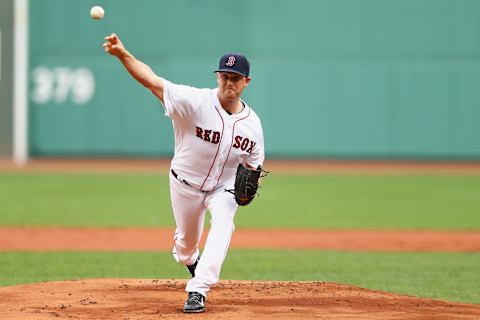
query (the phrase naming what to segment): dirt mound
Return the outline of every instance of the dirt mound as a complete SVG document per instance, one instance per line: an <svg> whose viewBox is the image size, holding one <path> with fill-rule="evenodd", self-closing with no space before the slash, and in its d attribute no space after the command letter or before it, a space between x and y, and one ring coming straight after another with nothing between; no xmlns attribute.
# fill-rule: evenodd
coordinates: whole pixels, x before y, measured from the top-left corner
<svg viewBox="0 0 480 320"><path fill-rule="evenodd" d="M187 315L191 317L214 319L396 319L480 319L480 306L415 298L325 282L275 282L221 281L208 295L206 312L201 315ZM40 319L61 318L84 319L182 319L188 317L182 313L182 306L186 296L184 280L109 279L49 282L0 288L0 319Z"/></svg>

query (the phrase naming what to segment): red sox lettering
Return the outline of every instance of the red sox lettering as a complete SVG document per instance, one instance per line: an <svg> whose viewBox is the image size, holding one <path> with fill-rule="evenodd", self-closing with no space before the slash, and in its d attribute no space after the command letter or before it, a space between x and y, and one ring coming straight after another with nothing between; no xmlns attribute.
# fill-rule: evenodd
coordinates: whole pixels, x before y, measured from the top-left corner
<svg viewBox="0 0 480 320"><path fill-rule="evenodd" d="M196 126L196 136L201 139L205 141L210 142L214 144L218 144L220 140L221 136L220 132L206 129ZM233 148L240 149L247 152L251 154L256 144L256 142L249 139L250 138L245 138L239 135L237 135L234 140Z"/></svg>
<svg viewBox="0 0 480 320"><path fill-rule="evenodd" d="M253 141L248 138L244 138L241 136L237 135L235 138L235 142L233 145L233 147L237 149L239 148L243 151L245 151L245 149L248 153L252 153L253 149L253 148L256 144L257 143ZM248 146L248 150L246 150L247 148Z"/></svg>
<svg viewBox="0 0 480 320"><path fill-rule="evenodd" d="M220 132L216 131L209 130L205 130L197 126L196 127L196 136L204 140L205 141L210 142L214 144L218 144L220 140L221 135Z"/></svg>

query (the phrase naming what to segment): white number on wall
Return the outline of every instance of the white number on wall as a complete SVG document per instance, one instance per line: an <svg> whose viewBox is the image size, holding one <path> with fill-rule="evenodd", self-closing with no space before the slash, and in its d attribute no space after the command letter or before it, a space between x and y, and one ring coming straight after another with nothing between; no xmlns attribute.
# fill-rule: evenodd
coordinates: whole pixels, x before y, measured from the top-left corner
<svg viewBox="0 0 480 320"><path fill-rule="evenodd" d="M91 71L86 68L80 68L74 69L66 67L57 67L52 69L44 67L38 67L33 70L31 74L33 85L31 96L32 100L37 104L44 104L52 101L58 104L61 104L69 99L74 103L80 105L87 103L93 96L95 89L95 79Z"/></svg>

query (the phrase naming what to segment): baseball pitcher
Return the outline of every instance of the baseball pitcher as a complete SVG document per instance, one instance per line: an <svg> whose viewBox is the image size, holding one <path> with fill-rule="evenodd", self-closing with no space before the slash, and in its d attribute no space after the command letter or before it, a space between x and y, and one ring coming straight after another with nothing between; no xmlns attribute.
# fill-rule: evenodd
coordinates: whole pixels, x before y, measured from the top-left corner
<svg viewBox="0 0 480 320"><path fill-rule="evenodd" d="M245 55L230 53L221 57L216 74L218 87L214 89L201 89L173 83L155 74L150 67L137 59L127 50L115 33L106 37L103 46L106 52L118 58L132 77L152 92L161 102L165 110L165 115L172 120L175 140L175 148L170 171L170 187L171 201L176 227L174 238L173 257L181 264L186 265L192 277L185 286L188 296L183 309L185 313L204 312L207 293L211 286L218 282L222 264L225 258L234 229L234 216L239 205L248 205L255 195L264 160L264 141L262 127L259 117L241 98L242 92L250 83L250 65ZM204 249L200 258L199 243L203 230L205 216L207 209L211 215L211 226Z"/></svg>

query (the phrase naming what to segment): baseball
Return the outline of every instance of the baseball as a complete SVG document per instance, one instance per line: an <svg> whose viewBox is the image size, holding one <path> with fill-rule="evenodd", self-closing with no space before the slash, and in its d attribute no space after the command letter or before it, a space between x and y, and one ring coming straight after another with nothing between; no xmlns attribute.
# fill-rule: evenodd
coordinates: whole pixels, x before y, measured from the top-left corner
<svg viewBox="0 0 480 320"><path fill-rule="evenodd" d="M90 16L94 19L98 20L103 18L104 16L104 9L100 6L95 6L91 8L90 12Z"/></svg>

